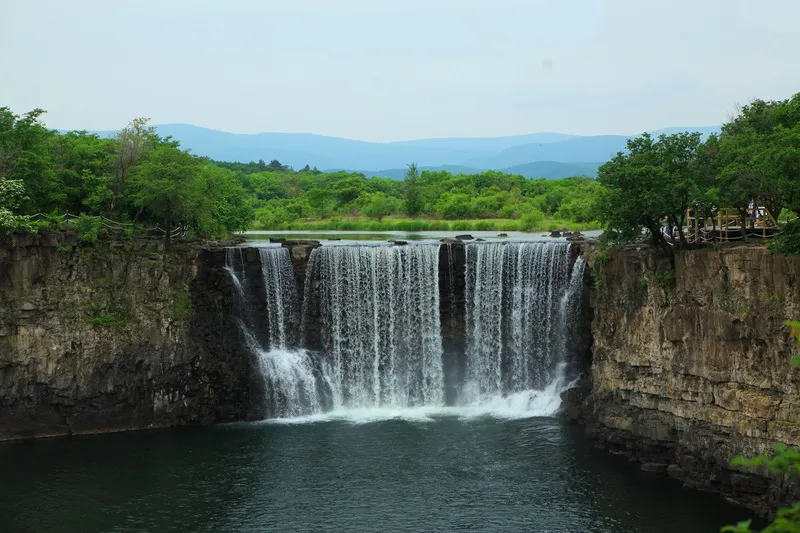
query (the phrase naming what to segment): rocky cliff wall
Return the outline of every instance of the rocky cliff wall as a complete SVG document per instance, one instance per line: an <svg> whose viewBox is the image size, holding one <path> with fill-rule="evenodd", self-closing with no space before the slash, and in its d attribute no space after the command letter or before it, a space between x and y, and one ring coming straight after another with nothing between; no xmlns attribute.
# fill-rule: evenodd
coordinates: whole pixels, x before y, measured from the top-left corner
<svg viewBox="0 0 800 533"><path fill-rule="evenodd" d="M73 234L51 234L42 236L14 236L0 246L0 440L121 430L255 418L259 413L260 384L253 381L252 358L244 352L230 323L231 286L224 269L224 251L177 243L167 255L157 241L80 245Z"/></svg>
<svg viewBox="0 0 800 533"><path fill-rule="evenodd" d="M729 460L736 455L752 456L767 450L774 441L800 446L800 369L791 368L788 361L798 350L783 321L800 317L800 259L772 255L762 247L741 247L717 250L707 249L677 253L675 273L668 271L668 265L647 249L629 249L610 255L587 252L595 277L593 333L592 390L583 408L591 434L612 451L625 454L648 470L664 471L692 487L719 492L736 502L765 512L798 495L797 487L780 476L765 477L731 470Z"/></svg>

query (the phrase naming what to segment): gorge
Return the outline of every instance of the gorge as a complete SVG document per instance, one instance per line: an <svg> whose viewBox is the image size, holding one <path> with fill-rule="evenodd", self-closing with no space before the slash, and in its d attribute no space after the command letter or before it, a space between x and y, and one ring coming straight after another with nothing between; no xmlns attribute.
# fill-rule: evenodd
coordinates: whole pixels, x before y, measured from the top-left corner
<svg viewBox="0 0 800 533"><path fill-rule="evenodd" d="M796 495L793 485L785 479L735 471L727 463L732 455L761 453L774 441L798 445L797 376L787 365L794 348L781 322L797 314L800 261L769 254L760 247L685 252L677 257L674 286L662 282L666 264L649 250L632 248L605 255L587 242L458 241L359 245L336 242L291 241L253 245L176 244L166 255L154 241L81 245L71 235L15 236L0 254L0 440L267 419L262 423L225 425L196 437L211 451L229 440L246 447L223 461L266 461L248 454L253 438L273 455L280 476L290 476L297 460L311 473L323 467L312 454L339 453L345 478L359 471L351 460L382 461L396 479L407 479L390 457L405 457L416 476L434 470L456 491L459 477L475 471L497 492L506 482L544 498L542 490L572 491L548 524L566 532L589 516L600 516L597 531L660 531L657 516L646 509L669 500L696 524L717 525L740 512L702 499L687 504L678 485L658 485L672 476L689 487L721 493L731 501L765 513ZM560 420L578 420L595 443L640 465L648 473L642 493L651 494L638 519L613 519L597 509L581 514L577 495L604 494L607 499L635 481L630 465L614 463L586 447L583 437ZM18 445L7 444L11 476L31 460ZM523 528L543 508L526 504L509 529ZM488 463L472 463L471 455L497 454L496 446L520 446ZM123 448L142 439L161 450L158 437L111 437ZM465 470L457 475L429 459L441 454ZM470 451L448 451L430 433L442 434ZM27 490L14 497L0 488L0 501L20 503ZM367 456L356 444L355 437L376 447ZM446 506L433 486L419 490ZM37 444L43 451L64 446L55 440ZM240 493L237 505L250 510L250 497ZM83 464L82 451L75 447L75 466ZM342 446L323 453L330 438ZM92 449L102 441L76 439ZM493 467L504 473L492 485ZM234 482L217 470L206 473ZM698 518L708 506L719 510ZM78 481L63 479L66 489Z"/></svg>

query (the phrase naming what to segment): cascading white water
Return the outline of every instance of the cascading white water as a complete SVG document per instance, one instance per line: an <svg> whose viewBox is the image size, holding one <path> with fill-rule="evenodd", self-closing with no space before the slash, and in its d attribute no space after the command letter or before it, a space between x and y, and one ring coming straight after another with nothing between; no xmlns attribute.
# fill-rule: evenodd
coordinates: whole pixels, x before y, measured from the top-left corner
<svg viewBox="0 0 800 533"><path fill-rule="evenodd" d="M476 243L466 245L466 317L467 331L466 380L461 401L468 404L491 402L500 396L510 396L525 391L544 390L558 378L565 363L567 331L570 322L568 312L579 287L570 294L570 245L566 243Z"/></svg>
<svg viewBox="0 0 800 533"><path fill-rule="evenodd" d="M320 313L323 330L323 340L331 362L331 384L334 408L342 408L434 406L443 405L444 385L440 323L438 269L439 246L433 245L407 245L403 246L333 246L317 248L311 254L307 271L307 296L311 291L311 284L318 284ZM306 296L304 306L316 305Z"/></svg>
<svg viewBox="0 0 800 533"><path fill-rule="evenodd" d="M576 338L573 329L581 317L585 263L579 257L571 267L571 246L566 243L473 243L465 247L466 352L463 356L465 376L454 383L460 387L457 406L446 407L439 292L439 245L373 246L325 246L313 250L307 266L302 328L311 331L317 353L296 348L298 321L295 282L288 249L277 247L259 249L263 294L252 290L262 287L257 278L246 278L247 265L241 249L229 249L225 258L233 283L236 316L246 345L256 357L265 386L265 410L268 417L298 420L333 409L327 416L361 420L400 416L424 419L434 413L480 416L520 417L553 414L560 406L560 393L569 387L567 363ZM443 288L450 300L449 316L456 315L453 250L448 244L446 256L450 287ZM252 319L262 307L259 297L264 296L267 324Z"/></svg>
<svg viewBox="0 0 800 533"><path fill-rule="evenodd" d="M290 256L288 249L281 247L259 248L263 282L265 287L269 329L269 344L271 348L286 349L289 345L289 339L293 337L298 324L298 316L296 286Z"/></svg>
<svg viewBox="0 0 800 533"><path fill-rule="evenodd" d="M259 341L252 317L251 305L242 280L245 268L241 248L227 248L226 253L226 269L231 275L234 287L234 308L239 315L236 319L244 338L245 344L257 360L257 365L265 386L265 408L267 415L274 417L294 417L322 411L326 404L323 394L325 377L324 367L316 368L313 359L305 350L293 348L290 342L297 327L297 298L292 267L288 249L280 247L259 248L262 278L264 285L268 327L268 337L265 342Z"/></svg>

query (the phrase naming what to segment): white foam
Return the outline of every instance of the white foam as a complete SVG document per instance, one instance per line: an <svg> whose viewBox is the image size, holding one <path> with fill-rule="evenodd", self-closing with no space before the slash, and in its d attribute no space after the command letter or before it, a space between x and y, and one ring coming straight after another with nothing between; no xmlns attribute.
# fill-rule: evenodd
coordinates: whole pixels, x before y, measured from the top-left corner
<svg viewBox="0 0 800 533"><path fill-rule="evenodd" d="M571 384L565 385L562 379L556 379L543 390L527 390L504 396L500 395L467 405L457 406L382 407L360 408L338 408L328 412L296 417L269 419L261 422L271 424L306 424L339 421L355 424L365 424L390 420L402 420L415 423L428 423L443 418L456 418L466 421L482 418L490 418L512 420L540 417L550 417L556 414L561 404L561 393L575 385Z"/></svg>

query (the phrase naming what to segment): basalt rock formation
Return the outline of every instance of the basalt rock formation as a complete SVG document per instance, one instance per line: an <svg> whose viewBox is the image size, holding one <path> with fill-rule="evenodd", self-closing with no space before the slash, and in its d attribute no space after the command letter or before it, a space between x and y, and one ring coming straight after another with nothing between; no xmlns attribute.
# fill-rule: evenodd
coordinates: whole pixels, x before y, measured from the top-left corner
<svg viewBox="0 0 800 533"><path fill-rule="evenodd" d="M229 326L230 281L224 270L224 251L204 248L196 244L176 244L166 255L159 241L79 243L75 235L54 233L45 235L14 235L0 246L0 440L113 431L186 424L201 424L258 417L258 383L252 383L251 361L230 334L234 329Z"/></svg>
<svg viewBox="0 0 800 533"><path fill-rule="evenodd" d="M649 249L628 249L609 255L603 253L587 254L594 273L592 389L583 406L582 415L592 435L613 452L625 454L648 471L664 471L691 487L721 493L732 501L765 513L799 495L796 485L784 477L739 471L729 466L732 456L753 456L768 450L773 442L800 446L800 369L790 367L789 359L799 350L783 322L800 317L800 258L771 255L765 248L753 246L718 250L704 249L677 253L675 271Z"/></svg>

